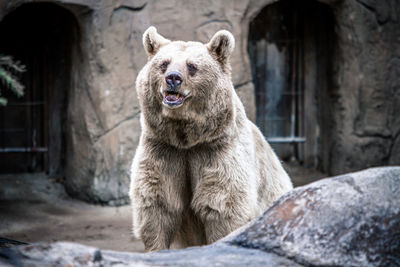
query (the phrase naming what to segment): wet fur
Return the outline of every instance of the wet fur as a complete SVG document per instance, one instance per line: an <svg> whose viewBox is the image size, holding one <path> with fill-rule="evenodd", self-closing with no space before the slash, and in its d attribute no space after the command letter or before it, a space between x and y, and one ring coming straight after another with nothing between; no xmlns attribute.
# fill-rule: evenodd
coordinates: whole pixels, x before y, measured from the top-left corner
<svg viewBox="0 0 400 267"><path fill-rule="evenodd" d="M290 180L276 156L255 125L247 119L243 106L233 88L230 73L229 56L233 49L234 41L230 33L224 31L217 33L207 45L193 42L172 42L159 35L154 28L149 28L144 35L144 45L150 59L138 76L136 86L142 110L141 117L142 135L132 164L130 193L133 213L133 228L135 235L143 241L147 251L151 251L170 248L173 243L177 247L209 244L225 236L263 212L274 200L293 187ZM190 57L198 51L197 58L191 59L201 65L196 77L185 74L184 86L192 90L193 96L179 108L171 110L161 104L162 98L158 88L163 87L164 77L158 67L163 56L170 55L172 59L170 67L185 73L185 64L180 62L172 64L175 58Z"/></svg>

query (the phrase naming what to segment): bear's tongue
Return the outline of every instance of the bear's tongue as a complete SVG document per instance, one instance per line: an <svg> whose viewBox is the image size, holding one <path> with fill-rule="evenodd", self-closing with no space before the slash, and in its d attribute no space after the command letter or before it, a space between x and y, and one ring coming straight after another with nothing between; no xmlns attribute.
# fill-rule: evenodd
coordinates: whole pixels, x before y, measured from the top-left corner
<svg viewBox="0 0 400 267"><path fill-rule="evenodd" d="M173 93L166 93L165 95L165 99L169 102L174 102L178 101L181 97L181 96L178 92L177 94Z"/></svg>
<svg viewBox="0 0 400 267"><path fill-rule="evenodd" d="M167 97L166 95L166 100L170 102L173 102L177 100L177 96L175 95L168 95Z"/></svg>

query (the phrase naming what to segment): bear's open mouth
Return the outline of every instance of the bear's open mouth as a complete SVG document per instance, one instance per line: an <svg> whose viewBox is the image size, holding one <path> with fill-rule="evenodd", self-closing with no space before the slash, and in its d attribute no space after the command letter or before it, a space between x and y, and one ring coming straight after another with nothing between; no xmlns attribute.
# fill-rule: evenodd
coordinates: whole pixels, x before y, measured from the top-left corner
<svg viewBox="0 0 400 267"><path fill-rule="evenodd" d="M168 90L163 92L163 103L168 106L171 107L177 107L183 104L184 101L186 97L182 94L178 92Z"/></svg>

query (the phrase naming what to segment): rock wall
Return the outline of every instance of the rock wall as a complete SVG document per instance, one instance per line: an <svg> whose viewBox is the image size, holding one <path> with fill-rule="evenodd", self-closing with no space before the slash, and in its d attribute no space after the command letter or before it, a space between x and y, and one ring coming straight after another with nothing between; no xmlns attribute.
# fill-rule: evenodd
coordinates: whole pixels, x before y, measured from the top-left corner
<svg viewBox="0 0 400 267"><path fill-rule="evenodd" d="M343 1L334 6L337 36L337 59L334 63L334 83L332 93L334 127L332 140L330 165L328 169L329 173L341 173L366 167L400 163L400 118L399 114L400 98L400 2L393 0L384 1L355 0L353 1Z"/></svg>
<svg viewBox="0 0 400 267"><path fill-rule="evenodd" d="M247 50L248 24L264 6L277 1L271 0L258 1L254 0L189 1L179 0L164 1L102 0L48 0L69 10L75 17L80 27L80 40L73 56L74 64L68 104L68 118L66 132L67 145L65 165L66 187L70 194L85 200L111 204L122 204L128 201L127 194L129 182L129 166L137 145L140 133L139 118L140 112L134 86L136 76L146 60L141 41L142 34L148 26L155 25L160 33L171 39L194 40L205 42L220 28L232 31L236 39L236 47L232 58L233 82L250 118L255 119L254 89ZM400 121L397 109L400 103L400 30L399 23L400 5L397 0L377 1L360 0L342 1L324 1L335 11L337 38L331 97L332 105L332 138L329 142L329 160L325 170L331 173L340 173L369 166L400 163ZM14 1L0 0L0 19L26 2L40 2L24 0Z"/></svg>

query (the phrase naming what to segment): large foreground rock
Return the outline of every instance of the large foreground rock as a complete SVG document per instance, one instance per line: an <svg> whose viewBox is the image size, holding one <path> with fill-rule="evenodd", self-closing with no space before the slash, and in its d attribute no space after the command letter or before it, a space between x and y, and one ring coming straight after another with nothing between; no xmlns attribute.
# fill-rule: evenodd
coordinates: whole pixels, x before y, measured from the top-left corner
<svg viewBox="0 0 400 267"><path fill-rule="evenodd" d="M400 167L394 168L377 168L327 179L296 189L282 197L271 208L239 234L228 239L228 244L271 252L293 259L297 262L305 264L321 265L368 266L400 266Z"/></svg>
<svg viewBox="0 0 400 267"><path fill-rule="evenodd" d="M122 266L130 265L143 266L228 266L236 265L267 266L296 266L300 265L325 266L400 266L400 167L389 167L385 168L377 168L326 179L294 190L282 197L268 210L253 222L213 245L182 250L165 251L148 254L130 253L107 251L72 243L35 244L10 248L0 249L0 265L11 266Z"/></svg>
<svg viewBox="0 0 400 267"><path fill-rule="evenodd" d="M101 251L95 248L73 243L64 243L60 242L51 244L36 244L0 251L0 266L18 266L57 266L61 267L68 266L81 267L92 266L205 266L243 266L247 265L256 266L300 266L292 261L276 255L272 253L265 253L261 251L230 246L223 244L214 245L203 247L194 247L183 250L163 251L156 253L151 253L145 254L108 251Z"/></svg>

